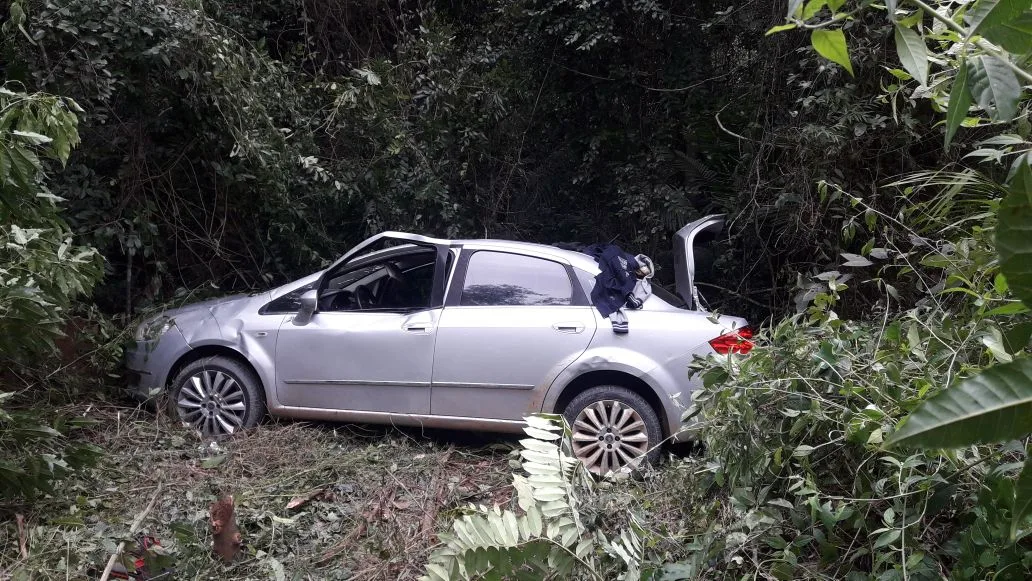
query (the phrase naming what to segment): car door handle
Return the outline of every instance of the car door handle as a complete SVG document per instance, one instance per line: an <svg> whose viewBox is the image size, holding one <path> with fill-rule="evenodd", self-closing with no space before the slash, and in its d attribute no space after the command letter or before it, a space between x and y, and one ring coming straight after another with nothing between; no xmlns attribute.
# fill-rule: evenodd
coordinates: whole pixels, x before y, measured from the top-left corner
<svg viewBox="0 0 1032 581"><path fill-rule="evenodd" d="M404 325L403 324L403 329L410 332L417 333L426 333L430 331L433 325L429 323L409 323Z"/></svg>
<svg viewBox="0 0 1032 581"><path fill-rule="evenodd" d="M579 334L585 329L584 325L577 322L564 322L552 324L552 328L558 332L565 333Z"/></svg>

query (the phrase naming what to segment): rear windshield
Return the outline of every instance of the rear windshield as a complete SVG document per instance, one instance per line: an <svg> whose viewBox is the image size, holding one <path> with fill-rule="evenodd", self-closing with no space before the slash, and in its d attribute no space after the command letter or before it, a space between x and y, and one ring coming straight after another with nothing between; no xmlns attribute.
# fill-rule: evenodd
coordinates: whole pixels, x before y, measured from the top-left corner
<svg viewBox="0 0 1032 581"><path fill-rule="evenodd" d="M651 287L653 294L669 304L678 308L686 308L685 302L676 294L657 284L653 278ZM574 270L578 279L582 286L586 295L590 297L591 292L595 284L595 275L576 267Z"/></svg>
<svg viewBox="0 0 1032 581"><path fill-rule="evenodd" d="M652 293L664 301L675 307L682 308L686 308L686 304L680 296L656 284L652 284Z"/></svg>

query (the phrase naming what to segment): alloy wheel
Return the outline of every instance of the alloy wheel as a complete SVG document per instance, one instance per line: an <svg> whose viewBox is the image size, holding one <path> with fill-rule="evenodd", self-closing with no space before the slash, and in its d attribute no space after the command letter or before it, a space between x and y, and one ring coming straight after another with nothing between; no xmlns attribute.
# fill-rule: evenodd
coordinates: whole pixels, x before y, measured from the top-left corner
<svg viewBox="0 0 1032 581"><path fill-rule="evenodd" d="M242 427L247 411L246 396L242 387L235 378L221 371L205 370L190 376L178 392L177 405L181 419L192 427L199 430L206 436L231 434Z"/></svg>
<svg viewBox="0 0 1032 581"><path fill-rule="evenodd" d="M640 415L630 406L622 402L614 400L602 400L589 405L580 412L574 422L572 444L574 453L593 474L604 475L611 471L616 472L627 466L635 467L648 451L649 441L645 423Z"/></svg>

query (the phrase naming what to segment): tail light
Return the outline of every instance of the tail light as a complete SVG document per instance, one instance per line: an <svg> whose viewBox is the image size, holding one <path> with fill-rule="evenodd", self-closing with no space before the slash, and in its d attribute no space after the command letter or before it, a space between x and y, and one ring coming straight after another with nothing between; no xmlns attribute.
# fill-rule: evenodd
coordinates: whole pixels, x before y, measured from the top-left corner
<svg viewBox="0 0 1032 581"><path fill-rule="evenodd" d="M751 328L747 327L742 328L717 337L709 341L710 346L719 354L724 355L731 353L747 354L753 347L753 343L749 340L753 337L753 332Z"/></svg>

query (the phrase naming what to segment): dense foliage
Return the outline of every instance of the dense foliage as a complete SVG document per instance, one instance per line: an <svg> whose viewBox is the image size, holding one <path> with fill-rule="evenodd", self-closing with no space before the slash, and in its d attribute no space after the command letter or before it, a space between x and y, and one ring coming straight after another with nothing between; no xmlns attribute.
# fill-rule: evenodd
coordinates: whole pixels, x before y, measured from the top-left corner
<svg viewBox="0 0 1032 581"><path fill-rule="evenodd" d="M819 571L833 578L933 579L951 570L956 578L1026 578L1032 563L1022 541L1025 533L1012 537L1013 479L1025 454L1021 443L946 452L885 451L883 444L904 416L942 387L998 361L1008 361L1028 343L1030 325L1027 316L1015 315L991 249L992 213L958 228L949 228L959 211L955 203L923 233L942 232L914 247L906 239L886 241L890 256L876 266L881 279L899 276L921 280L935 289L911 305L899 305L886 290L884 301L867 321L842 321L833 312L856 278L839 272L827 272L816 279L822 288L806 311L771 327L748 359L709 366L703 375L707 386L694 397L703 417L699 423L713 457L709 458L714 484L731 490L730 501L699 541L701 549L692 569L697 574L707 570L710 557L742 571L760 570L782 579L819 576ZM965 202L989 210L996 201L971 195ZM991 197L992 187L980 190Z"/></svg>
<svg viewBox="0 0 1032 581"><path fill-rule="evenodd" d="M441 235L492 236L550 242L614 240L649 253L666 265L671 231L707 211L734 215L733 244L708 281L710 302L760 318L785 309L795 270L818 272L838 255L838 222L823 211L815 184L823 179L876 196L873 185L891 175L940 165L942 154L926 145L942 135L929 111L897 106L904 94L882 95L881 86L896 81L882 66L892 25L874 16L851 23L866 33L853 51L855 81L811 51L804 38L762 34L781 18L766 6L707 3L682 10L674 4L550 1L396 4L371 0L342 9L318 0L212 4L117 0L62 2L18 0L10 8L22 18L9 32L3 55L8 75L35 89L72 97L87 111L80 120L83 142L53 186L69 199L69 221L107 258L107 275L95 298L107 311L132 311L171 297L178 290L213 285L223 290L263 287L313 269L371 232L393 227Z"/></svg>
<svg viewBox="0 0 1032 581"><path fill-rule="evenodd" d="M946 147L960 127L1015 122L1020 133L990 137L971 156L1002 164L1004 171L988 166L989 177L970 170L917 173L890 186L903 194L896 213L872 209L861 196L835 187L829 203L848 201L871 237L860 254L843 253L844 267L861 273L825 272L801 284L800 313L773 326L750 358L700 364L706 387L694 395L702 433L713 455L708 469L715 485L729 489L731 504L695 542L697 553L684 564L687 577L702 575L716 566L783 579L806 577L902 579L975 578L1025 579L1032 573L1032 554L1028 550L1032 463L1026 453L1032 385L1027 351L1032 324L1029 320L1029 200L1032 195L1032 161L1029 157L1027 102L1022 100L1022 82L1031 82L1032 31L1025 26L1032 14L1028 3L990 0L960 7L947 3L886 4L902 69L897 78L918 81L918 92L946 115ZM869 6L811 0L790 5L787 23L771 32L807 27L815 50L853 73L844 33L833 25ZM852 279L877 289L883 297L866 317L846 322L835 313ZM937 192L929 202L914 201L921 188Z"/></svg>
<svg viewBox="0 0 1032 581"><path fill-rule="evenodd" d="M604 491L565 461L554 429L539 423L525 444L516 509L474 507L461 517L426 571L432 578L509 571L533 576L538 556L555 576L846 578L1025 578L1031 575L1032 466L1025 451L1032 413L1028 351L1032 297L1032 148L1027 87L1032 83L1032 11L1027 0L786 0L775 3L535 0L462 2L284 0L208 3L193 0L8 0L0 43L0 341L0 495L26 497L90 460L98 451L67 435L78 423L31 407L73 366L41 364L75 312L92 321L73 341L101 343L86 374L104 379L117 351L111 329L150 307L211 293L268 287L318 268L368 234L392 228L446 236L486 236L538 241L613 241L655 257L668 283L670 233L704 213L727 212L731 230L700 286L713 307L767 323L752 354L699 363L705 386L695 397L689 425L708 446L706 454L666 469L685 478L684 499L700 517L690 530L656 532L635 521L610 531L606 519L582 519Z"/></svg>
<svg viewBox="0 0 1032 581"><path fill-rule="evenodd" d="M40 93L28 94L4 86L0 88L0 360L6 363L0 371L0 446L0 497L33 494L37 489L51 490L51 480L90 462L99 450L87 444L69 443L62 436L83 422L61 418L53 419L28 410L4 411L5 402L15 395L7 385L17 385L18 378L8 366L12 362L30 357L44 357L52 352L72 302L88 292L100 274L99 258L92 248L77 246L58 208L64 200L46 188L43 157L63 164L78 141L76 114L82 112L73 101Z"/></svg>

